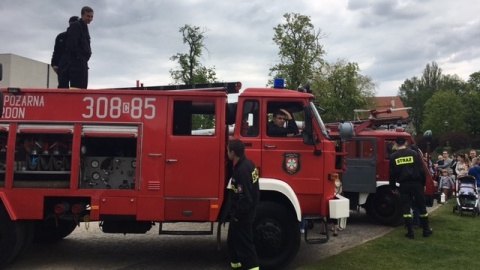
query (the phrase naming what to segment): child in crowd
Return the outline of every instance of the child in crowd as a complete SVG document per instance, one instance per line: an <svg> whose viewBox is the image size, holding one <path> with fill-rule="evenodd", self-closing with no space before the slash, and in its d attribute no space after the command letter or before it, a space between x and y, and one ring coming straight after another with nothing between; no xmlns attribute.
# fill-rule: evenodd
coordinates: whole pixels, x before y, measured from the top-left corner
<svg viewBox="0 0 480 270"><path fill-rule="evenodd" d="M440 179L438 187L438 191L443 193L444 195L445 193L445 198L446 200L450 197L451 191L454 187L454 181L452 177L450 175L447 169L442 169L442 174L440 177Z"/></svg>

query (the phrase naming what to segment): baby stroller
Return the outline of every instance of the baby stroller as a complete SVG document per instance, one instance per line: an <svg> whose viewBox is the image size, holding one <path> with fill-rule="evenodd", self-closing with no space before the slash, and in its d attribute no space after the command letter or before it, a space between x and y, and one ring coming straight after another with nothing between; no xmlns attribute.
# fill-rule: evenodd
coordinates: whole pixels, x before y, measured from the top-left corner
<svg viewBox="0 0 480 270"><path fill-rule="evenodd" d="M463 215L464 211L471 212L473 217L477 216L479 214L478 201L478 195L477 190L476 181L475 177L468 175L457 177L456 184L457 196L456 200L456 204L453 208L454 214L458 210L459 214Z"/></svg>

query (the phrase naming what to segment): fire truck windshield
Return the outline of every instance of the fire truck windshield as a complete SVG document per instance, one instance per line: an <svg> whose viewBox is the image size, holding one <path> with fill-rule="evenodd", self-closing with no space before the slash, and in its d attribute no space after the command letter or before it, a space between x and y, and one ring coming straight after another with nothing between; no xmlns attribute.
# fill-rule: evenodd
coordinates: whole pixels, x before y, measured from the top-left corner
<svg viewBox="0 0 480 270"><path fill-rule="evenodd" d="M312 102L310 102L310 106L315 118L317 121L321 129L322 133L326 139L327 138L330 139L326 128L324 123L314 103Z"/></svg>

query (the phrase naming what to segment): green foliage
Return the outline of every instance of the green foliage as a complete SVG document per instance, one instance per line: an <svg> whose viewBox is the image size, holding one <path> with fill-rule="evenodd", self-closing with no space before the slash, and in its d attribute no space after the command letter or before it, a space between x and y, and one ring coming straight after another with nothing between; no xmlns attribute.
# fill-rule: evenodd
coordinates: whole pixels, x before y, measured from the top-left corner
<svg viewBox="0 0 480 270"><path fill-rule="evenodd" d="M189 50L187 54L178 53L170 58L171 61L175 61L179 64L179 69L170 71L171 76L176 84L191 84L212 83L217 81L215 67L211 68L206 68L200 63L199 59L202 55L202 49L205 49L204 42L205 38L204 34L207 30L203 29L203 30L196 26L186 25L180 28L179 32L182 33L184 44L188 44Z"/></svg>
<svg viewBox="0 0 480 270"><path fill-rule="evenodd" d="M403 84L400 86L398 94L400 97L404 105L412 108L409 112L410 117L414 119L413 125L418 132L423 132L422 128L423 124L424 109L423 105L427 102L440 87L440 79L442 76L441 70L435 62L431 64L427 64L420 79L416 77L405 80Z"/></svg>
<svg viewBox="0 0 480 270"><path fill-rule="evenodd" d="M384 236L370 241L366 243L320 261L312 265L300 269L348 269L352 270L361 269L434 269L440 270L447 269L480 269L480 260L476 259L479 255L475 244L480 235L478 230L479 218L473 218L469 211L463 216L451 212L456 199L450 199L447 203L429 214L431 226L435 233L429 238L422 237L420 229L416 231L416 238L412 241L403 235L407 232L403 226L397 228Z"/></svg>
<svg viewBox="0 0 480 270"><path fill-rule="evenodd" d="M364 108L371 109L372 105L367 103L375 96L375 85L370 77L360 74L360 69L357 63L348 62L344 60L340 60L335 63L326 63L319 72L315 74L312 83L312 88L316 97L316 100L327 113L323 115L324 121L331 122L342 120L353 120L354 109L362 109Z"/></svg>
<svg viewBox="0 0 480 270"><path fill-rule="evenodd" d="M440 137L439 140L439 144L442 146L447 146L449 149L451 153L453 153L457 151L462 149L466 149L471 147L472 141L471 137L464 133L456 132L452 132Z"/></svg>
<svg viewBox="0 0 480 270"><path fill-rule="evenodd" d="M274 27L275 34L273 40L279 47L279 51L280 63L274 66L270 70L270 76L277 78L285 78L287 89L297 89L297 86L304 85L311 76L315 70L319 68L323 61L322 57L325 53L322 45L318 42L323 36L320 30L316 32L312 23L310 17L294 13L287 14L283 16L287 22Z"/></svg>
<svg viewBox="0 0 480 270"><path fill-rule="evenodd" d="M424 112L425 112L422 130L432 130L433 134L439 135L448 133L452 131L466 131L466 125L464 121L466 115L466 110L462 104L462 101L460 97L451 92L440 91L435 94L426 101Z"/></svg>
<svg viewBox="0 0 480 270"><path fill-rule="evenodd" d="M467 82L471 90L476 92L480 92L480 72L473 72L469 77L468 82Z"/></svg>

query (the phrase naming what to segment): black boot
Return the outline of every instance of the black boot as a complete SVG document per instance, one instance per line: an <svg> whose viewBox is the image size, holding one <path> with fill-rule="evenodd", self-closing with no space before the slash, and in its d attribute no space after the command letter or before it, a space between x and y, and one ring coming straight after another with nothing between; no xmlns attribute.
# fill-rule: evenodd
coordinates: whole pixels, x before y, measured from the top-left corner
<svg viewBox="0 0 480 270"><path fill-rule="evenodd" d="M422 217L420 218L423 229L423 235L424 237L428 237L433 234L433 230L429 227L429 223L428 216L426 217Z"/></svg>
<svg viewBox="0 0 480 270"><path fill-rule="evenodd" d="M407 234L405 234L406 237L410 239L414 239L414 230L412 222L412 218L404 218L405 226L407 229Z"/></svg>

